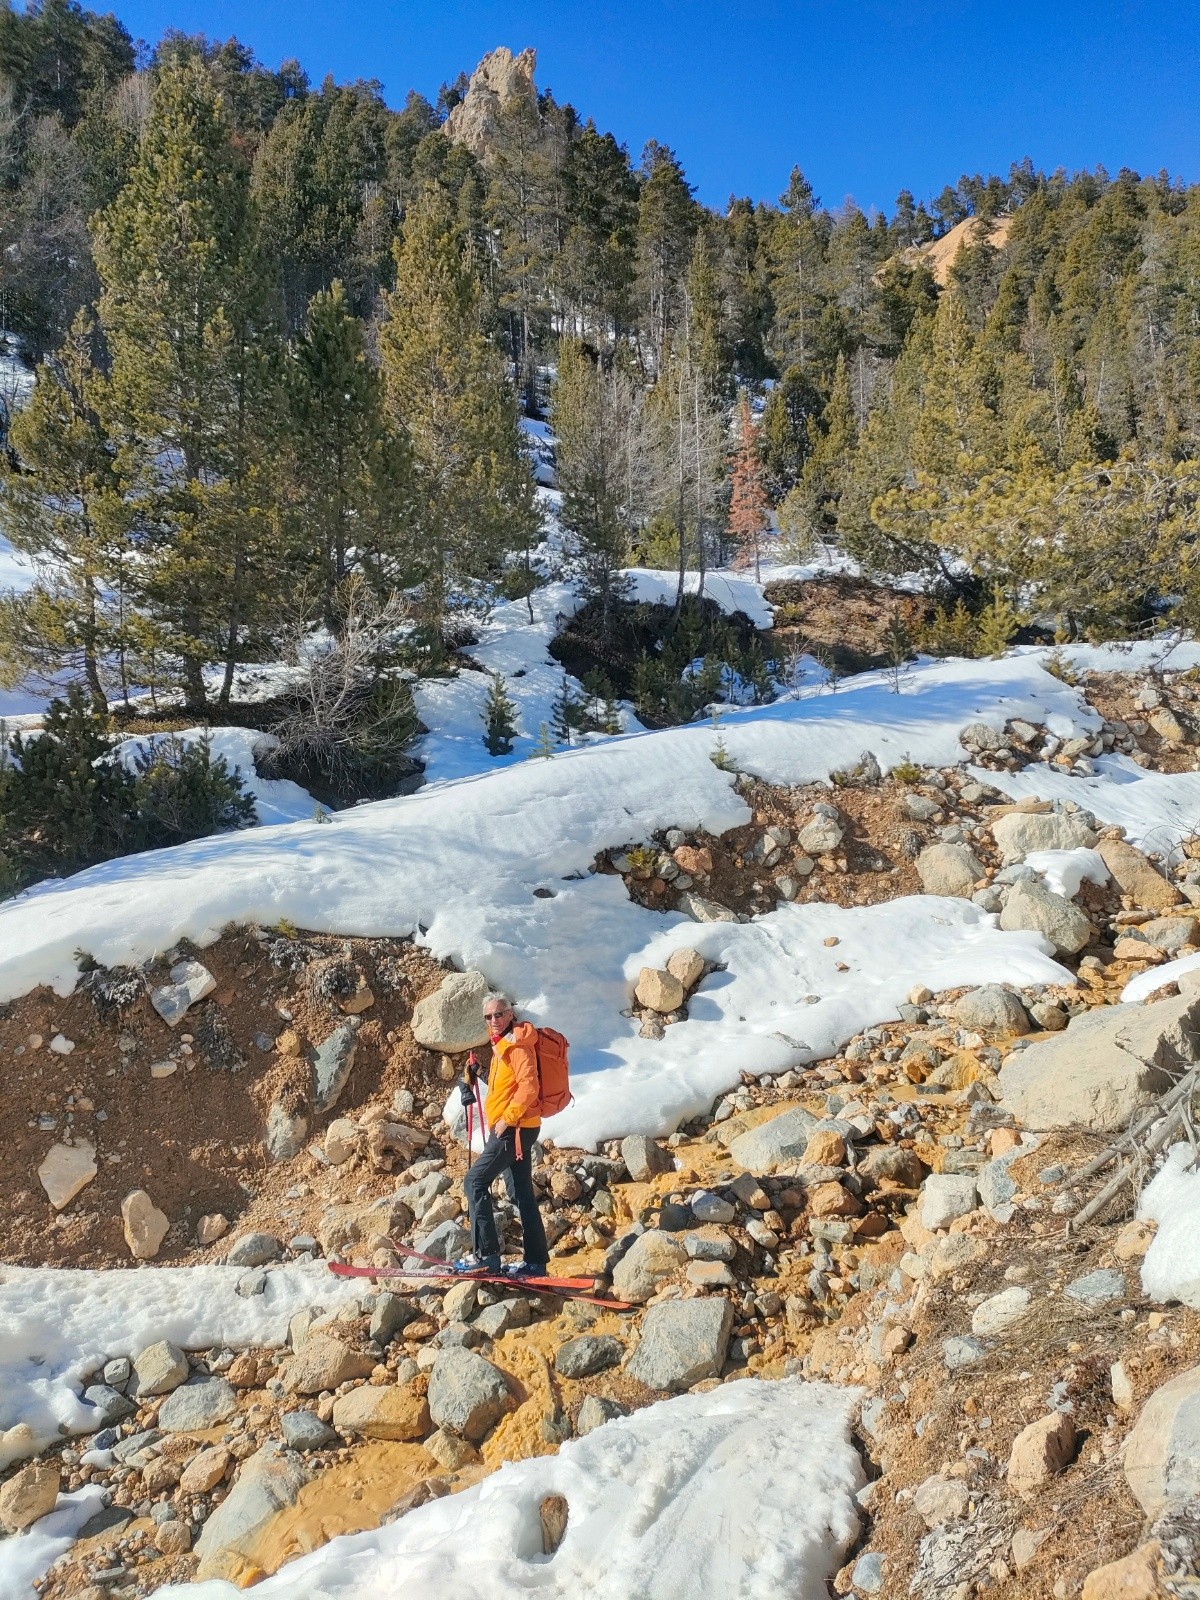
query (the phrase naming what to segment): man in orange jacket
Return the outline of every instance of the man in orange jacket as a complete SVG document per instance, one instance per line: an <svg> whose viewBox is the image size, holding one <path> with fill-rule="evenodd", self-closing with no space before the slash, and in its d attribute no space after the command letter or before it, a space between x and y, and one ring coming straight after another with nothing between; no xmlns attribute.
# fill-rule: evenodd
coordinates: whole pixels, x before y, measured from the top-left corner
<svg viewBox="0 0 1200 1600"><path fill-rule="evenodd" d="M492 1062L483 1116L489 1131L485 1148L468 1173L465 1184L472 1234L472 1256L454 1264L458 1270L502 1271L501 1256L490 1192L494 1180L503 1174L509 1182L522 1226L524 1261L511 1271L513 1276L545 1276L548 1266L548 1244L532 1182L531 1151L540 1131L540 1085L537 1057L537 1030L530 1024L517 1021L506 997L492 992L484 997L483 1014L491 1042Z"/></svg>

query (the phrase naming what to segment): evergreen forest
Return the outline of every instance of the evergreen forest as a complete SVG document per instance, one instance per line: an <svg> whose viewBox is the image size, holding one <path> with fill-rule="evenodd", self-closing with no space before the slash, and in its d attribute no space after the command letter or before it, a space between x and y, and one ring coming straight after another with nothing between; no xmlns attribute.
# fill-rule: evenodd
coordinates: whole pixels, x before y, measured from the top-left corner
<svg viewBox="0 0 1200 1600"><path fill-rule="evenodd" d="M545 516L528 422L551 441L566 564L585 587L599 636L615 627L630 563L698 572L733 561L758 569L765 552L843 551L872 575L923 574L946 648L1009 637L1030 620L1062 639L1136 633L1197 620L1200 598L1194 554L1200 489L1200 190L1162 173L1037 171L1026 159L1002 174L963 175L931 198L900 192L890 215L821 202L797 165L776 204L731 196L722 212L703 207L667 142L631 152L515 64L474 137L457 136L455 114L477 92L467 74L391 109L377 81L311 84L295 61L270 70L239 44L174 33L140 50L120 22L65 0L0 3L0 371L0 531L42 576L30 590L0 599L0 668L7 682L70 673L104 709L147 687L199 713L234 703L239 664L283 658L314 627L345 634L359 675L402 635L409 670L438 671L469 636L472 608L526 595L539 578ZM409 714L363 690L376 745Z"/></svg>

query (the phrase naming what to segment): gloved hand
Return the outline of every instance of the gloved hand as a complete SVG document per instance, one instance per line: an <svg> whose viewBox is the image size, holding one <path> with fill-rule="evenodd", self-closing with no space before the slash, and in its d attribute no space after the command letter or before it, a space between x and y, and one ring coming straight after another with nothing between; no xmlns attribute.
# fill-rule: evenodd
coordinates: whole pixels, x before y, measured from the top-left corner
<svg viewBox="0 0 1200 1600"><path fill-rule="evenodd" d="M464 1081L460 1086L460 1102L465 1107L469 1107L474 1104L476 1083L478 1072L478 1062L475 1052L471 1051L468 1056L464 1077Z"/></svg>

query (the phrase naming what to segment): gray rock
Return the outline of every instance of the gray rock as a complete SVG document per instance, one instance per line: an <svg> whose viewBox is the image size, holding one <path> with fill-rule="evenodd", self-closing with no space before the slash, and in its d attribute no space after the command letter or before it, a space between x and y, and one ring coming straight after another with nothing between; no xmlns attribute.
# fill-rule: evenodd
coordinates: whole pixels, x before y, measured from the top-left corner
<svg viewBox="0 0 1200 1600"><path fill-rule="evenodd" d="M1114 1269L1097 1269L1068 1283L1064 1290L1065 1295L1089 1307L1097 1307L1122 1301L1128 1296L1124 1274Z"/></svg>
<svg viewBox="0 0 1200 1600"><path fill-rule="evenodd" d="M174 1390L160 1408L158 1416L158 1427L165 1432L194 1432L215 1426L232 1415L237 1407L236 1396L232 1387L223 1377L196 1377Z"/></svg>
<svg viewBox="0 0 1200 1600"><path fill-rule="evenodd" d="M931 1231L948 1228L950 1223L974 1210L978 1202L975 1180L969 1175L952 1175L944 1174L932 1174L925 1182L921 1192L920 1219L922 1226Z"/></svg>
<svg viewBox="0 0 1200 1600"><path fill-rule="evenodd" d="M415 1247L425 1255L431 1256L438 1260L451 1262L464 1256L471 1248L470 1233L452 1218L438 1224L429 1234L417 1241Z"/></svg>
<svg viewBox="0 0 1200 1600"><path fill-rule="evenodd" d="M170 984L150 989L150 1003L170 1028L175 1028L190 1007L213 992L216 987L216 979L199 961L187 960L174 965L170 971Z"/></svg>
<svg viewBox="0 0 1200 1600"><path fill-rule="evenodd" d="M106 1363L102 1374L104 1383L114 1388L123 1390L128 1382L132 1372L131 1362L125 1357L118 1357Z"/></svg>
<svg viewBox="0 0 1200 1600"><path fill-rule="evenodd" d="M866 1552L857 1559L853 1568L851 1582L865 1595L871 1596L882 1593L884 1582L884 1557L876 1552Z"/></svg>
<svg viewBox="0 0 1200 1600"><path fill-rule="evenodd" d="M831 854L839 848L844 838L844 828L836 816L817 815L798 830L797 843L801 851L808 856L817 857Z"/></svg>
<svg viewBox="0 0 1200 1600"><path fill-rule="evenodd" d="M511 1328L528 1326L531 1319L530 1301L523 1297L504 1299L480 1311L475 1318L473 1326L489 1339L496 1339Z"/></svg>
<svg viewBox="0 0 1200 1600"><path fill-rule="evenodd" d="M907 816L913 820L921 822L929 822L942 817L942 807L936 802L928 797L913 792L903 796L902 805Z"/></svg>
<svg viewBox="0 0 1200 1600"><path fill-rule="evenodd" d="M992 828L993 837L1005 866L1021 861L1032 852L1051 850L1070 850L1093 847L1098 839L1095 832L1079 813L1054 812L1043 814L1012 812L997 819Z"/></svg>
<svg viewBox="0 0 1200 1600"><path fill-rule="evenodd" d="M721 1224L732 1222L736 1215L736 1208L729 1202L705 1189L694 1193L688 1198L692 1215L698 1222Z"/></svg>
<svg viewBox="0 0 1200 1600"><path fill-rule="evenodd" d="M1087 916L1069 900L1039 884L1023 881L1010 886L998 924L1004 931L1033 931L1041 934L1050 941L1058 954L1073 954L1084 948L1093 936L1094 930Z"/></svg>
<svg viewBox="0 0 1200 1600"><path fill-rule="evenodd" d="M975 1310L972 1317L972 1333L977 1337L986 1337L1000 1333L1020 1322L1028 1312L1032 1297L1029 1290L1020 1286L1014 1286L985 1299Z"/></svg>
<svg viewBox="0 0 1200 1600"><path fill-rule="evenodd" d="M133 1363L135 1394L139 1399L171 1392L186 1380L189 1370L187 1358L183 1351L169 1341L161 1340L147 1347L138 1354Z"/></svg>
<svg viewBox="0 0 1200 1600"><path fill-rule="evenodd" d="M316 1049L312 1067L314 1104L318 1112L327 1111L335 1105L341 1094L352 1070L356 1052L356 1034L358 1022L351 1018L337 1027Z"/></svg>
<svg viewBox="0 0 1200 1600"><path fill-rule="evenodd" d="M81 1541L106 1533L121 1532L133 1519L134 1512L128 1507L115 1505L100 1507L78 1530L76 1538Z"/></svg>
<svg viewBox="0 0 1200 1600"><path fill-rule="evenodd" d="M725 1360L733 1321L732 1305L722 1295L697 1299L661 1301L650 1307L643 1318L640 1341L625 1367L629 1375L652 1389L663 1391L683 1391L705 1378L719 1375Z"/></svg>
<svg viewBox="0 0 1200 1600"><path fill-rule="evenodd" d="M962 995L954 1004L952 1016L963 1027L976 1030L1022 1035L1030 1031L1029 1019L1020 998L1010 990L998 985L986 985Z"/></svg>
<svg viewBox="0 0 1200 1600"><path fill-rule="evenodd" d="M369 1337L383 1346L388 1344L403 1327L420 1315L419 1308L409 1299L384 1291L376 1298L369 1327Z"/></svg>
<svg viewBox="0 0 1200 1600"><path fill-rule="evenodd" d="M728 1262L734 1259L736 1252L736 1245L733 1239L716 1230L705 1233L692 1232L685 1235L682 1242L689 1259L700 1261L713 1261Z"/></svg>
<svg viewBox="0 0 1200 1600"><path fill-rule="evenodd" d="M438 989L417 1003L412 1016L412 1031L417 1043L428 1049L454 1055L487 1043L487 1030L482 1017L483 998L490 986L484 974L473 970L461 973L453 972L444 979Z"/></svg>
<svg viewBox="0 0 1200 1600"><path fill-rule="evenodd" d="M311 1395L336 1390L340 1385L353 1379L368 1377L376 1364L374 1357L349 1345L325 1332L311 1332L302 1342L284 1368L283 1382L288 1392Z"/></svg>
<svg viewBox="0 0 1200 1600"><path fill-rule="evenodd" d="M948 1370L955 1371L972 1366L983 1360L986 1355L986 1348L979 1339L971 1335L952 1336L943 1340L943 1359Z"/></svg>
<svg viewBox="0 0 1200 1600"><path fill-rule="evenodd" d="M338 1442L338 1435L312 1412L307 1410L297 1410L283 1414L280 1420L285 1442L289 1448L303 1453L327 1447Z"/></svg>
<svg viewBox="0 0 1200 1600"><path fill-rule="evenodd" d="M626 1351L620 1340L610 1336L583 1335L567 1341L557 1349L554 1366L560 1376L571 1379L582 1379L619 1364Z"/></svg>
<svg viewBox="0 0 1200 1600"><path fill-rule="evenodd" d="M308 1130L308 1119L301 1106L291 1104L288 1100L276 1099L270 1107L264 1132L264 1144L269 1159L274 1163L292 1158L303 1148Z"/></svg>
<svg viewBox="0 0 1200 1600"><path fill-rule="evenodd" d="M1130 929L1125 931L1136 933L1156 948L1170 955L1176 955L1183 945L1196 943L1197 922L1194 916L1169 916L1156 918L1139 926L1136 930Z"/></svg>
<svg viewBox="0 0 1200 1600"><path fill-rule="evenodd" d="M1146 1402L1125 1446L1124 1467L1127 1483L1148 1518L1158 1516L1171 1501L1180 1502L1200 1496L1200 1366L1187 1369L1156 1389Z"/></svg>
<svg viewBox="0 0 1200 1600"><path fill-rule="evenodd" d="M472 1350L460 1347L440 1350L431 1370L428 1397L430 1415L436 1426L478 1444L509 1407L511 1398L507 1379L501 1370Z"/></svg>
<svg viewBox="0 0 1200 1600"><path fill-rule="evenodd" d="M656 1174L672 1170L673 1158L654 1139L640 1135L630 1135L621 1142L621 1155L631 1180L635 1182L646 1182Z"/></svg>
<svg viewBox="0 0 1200 1600"><path fill-rule="evenodd" d="M613 1290L621 1299L640 1304L648 1300L663 1281L673 1276L686 1259L686 1253L679 1241L658 1229L651 1229L638 1236L617 1264L613 1273Z"/></svg>
<svg viewBox="0 0 1200 1600"><path fill-rule="evenodd" d="M736 912L716 902L692 892L687 892L680 895L678 901L679 909L698 923L736 923L740 920Z"/></svg>
<svg viewBox="0 0 1200 1600"><path fill-rule="evenodd" d="M1145 1005L1128 1004L1094 1008L1075 1016L1065 1030L1006 1058L999 1075L1002 1103L1027 1128L1039 1131L1080 1127L1102 1134L1117 1133L1196 1061L1200 1036L1200 994L1193 992Z"/></svg>
<svg viewBox="0 0 1200 1600"><path fill-rule="evenodd" d="M937 843L921 851L915 863L923 892L930 895L971 899L979 879L983 877L983 868L978 858L970 848L963 844Z"/></svg>
<svg viewBox="0 0 1200 1600"><path fill-rule="evenodd" d="M257 1232L243 1235L234 1240L226 1256L227 1265L254 1268L279 1260L283 1253L283 1246L278 1239L267 1233Z"/></svg>
<svg viewBox="0 0 1200 1600"><path fill-rule="evenodd" d="M730 1156L740 1167L757 1174L769 1173L778 1166L802 1160L810 1134L818 1120L800 1106L795 1106L738 1136L728 1145Z"/></svg>
<svg viewBox="0 0 1200 1600"><path fill-rule="evenodd" d="M1017 1192L1017 1184L1009 1174L1008 1169L1013 1159L1026 1153L1025 1148L1019 1147L987 1163L977 1172L976 1180L981 1202L994 1217L1001 1208L1007 1207Z"/></svg>
<svg viewBox="0 0 1200 1600"><path fill-rule="evenodd" d="M628 1414L618 1402L589 1394L580 1407L576 1421L576 1435L582 1437L609 1421Z"/></svg>
<svg viewBox="0 0 1200 1600"><path fill-rule="evenodd" d="M293 1504L308 1477L305 1467L295 1456L269 1441L242 1465L232 1489L205 1522L194 1551L200 1557L196 1577L200 1580L223 1575L224 1563L231 1554L249 1554L263 1528L281 1510Z"/></svg>
<svg viewBox="0 0 1200 1600"><path fill-rule="evenodd" d="M97 1409L97 1416L94 1422L94 1428L99 1429L122 1421L135 1412L136 1408L124 1395L106 1384L88 1386L84 1391L84 1400Z"/></svg>
<svg viewBox="0 0 1200 1600"><path fill-rule="evenodd" d="M119 1441L113 1449L114 1459L123 1464L129 1462L143 1451L148 1451L147 1460L158 1452L150 1447L156 1446L162 1437L161 1433L156 1427L130 1435Z"/></svg>

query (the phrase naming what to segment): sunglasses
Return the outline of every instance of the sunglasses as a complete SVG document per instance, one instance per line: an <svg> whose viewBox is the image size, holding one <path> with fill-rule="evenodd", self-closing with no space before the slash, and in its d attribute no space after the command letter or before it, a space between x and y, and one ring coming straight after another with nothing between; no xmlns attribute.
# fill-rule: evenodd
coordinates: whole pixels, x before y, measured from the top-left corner
<svg viewBox="0 0 1200 1600"><path fill-rule="evenodd" d="M498 1011L487 1011L483 1013L485 1020L497 1020L507 1015L511 1014L510 1010L507 1009Z"/></svg>

